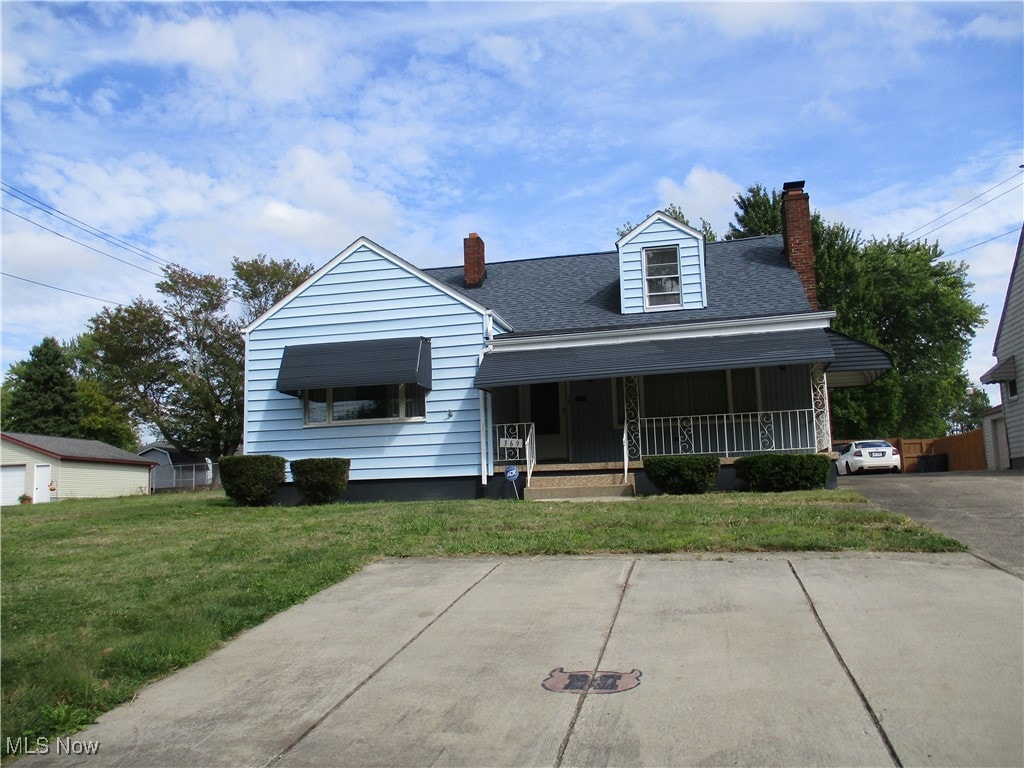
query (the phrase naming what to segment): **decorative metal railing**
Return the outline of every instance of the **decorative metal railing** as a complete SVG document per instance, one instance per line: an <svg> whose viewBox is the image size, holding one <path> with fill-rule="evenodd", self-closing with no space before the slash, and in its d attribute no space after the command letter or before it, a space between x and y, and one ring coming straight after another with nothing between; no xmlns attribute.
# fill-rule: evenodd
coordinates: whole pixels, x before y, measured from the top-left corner
<svg viewBox="0 0 1024 768"><path fill-rule="evenodd" d="M526 487L530 487L532 476L536 463L536 449L535 428L532 422L526 423L495 424L495 458L496 462L505 464L510 463L526 466Z"/></svg>
<svg viewBox="0 0 1024 768"><path fill-rule="evenodd" d="M640 455L711 454L728 457L767 452L815 452L817 448L814 408L798 410L666 417L640 418L638 431Z"/></svg>

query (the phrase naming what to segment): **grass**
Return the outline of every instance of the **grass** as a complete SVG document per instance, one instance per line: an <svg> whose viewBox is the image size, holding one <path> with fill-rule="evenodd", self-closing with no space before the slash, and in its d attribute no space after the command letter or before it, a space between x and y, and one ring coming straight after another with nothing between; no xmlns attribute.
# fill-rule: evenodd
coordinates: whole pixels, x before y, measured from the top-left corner
<svg viewBox="0 0 1024 768"><path fill-rule="evenodd" d="M99 714L129 699L147 682L200 659L225 640L346 577L377 557L678 552L840 550L905 551L960 551L964 546L902 517L878 510L850 491L775 494L715 494L697 497L657 497L616 503L480 501L369 504L282 508L241 508L216 493L76 501L4 508L2 522L2 737L6 753L9 740L68 734L92 722Z"/></svg>

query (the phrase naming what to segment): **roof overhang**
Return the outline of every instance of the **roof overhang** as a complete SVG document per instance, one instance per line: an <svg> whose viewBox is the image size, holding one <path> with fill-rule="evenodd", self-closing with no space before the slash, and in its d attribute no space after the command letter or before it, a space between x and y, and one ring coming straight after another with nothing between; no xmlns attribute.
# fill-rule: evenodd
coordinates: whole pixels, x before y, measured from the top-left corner
<svg viewBox="0 0 1024 768"><path fill-rule="evenodd" d="M980 379L983 384L989 384L1007 382L1011 381L1016 378L1016 365L1015 356L1011 355L1003 360L981 375Z"/></svg>
<svg viewBox="0 0 1024 768"><path fill-rule="evenodd" d="M784 365L823 363L835 360L835 355L823 328L770 333L759 333L636 341L629 342L539 349L494 349L483 356L475 381L477 388L488 389L495 387L548 382L610 378L629 375L648 375Z"/></svg>
<svg viewBox="0 0 1024 768"><path fill-rule="evenodd" d="M826 366L828 388L850 388L867 386L893 367L892 358L888 353L877 347L857 340L829 328L826 332L836 358Z"/></svg>
<svg viewBox="0 0 1024 768"><path fill-rule="evenodd" d="M400 384L417 384L427 389L432 387L431 339L419 337L398 338L285 346L276 386L277 391L296 397L304 390L334 387L352 387Z"/></svg>
<svg viewBox="0 0 1024 768"><path fill-rule="evenodd" d="M475 381L476 386L482 389L538 383L640 375L649 375L820 363L826 367L829 387L842 388L868 385L893 366L890 356L880 349L824 328L809 328L800 330L676 338L651 338L614 343L538 348L494 347L483 356Z"/></svg>

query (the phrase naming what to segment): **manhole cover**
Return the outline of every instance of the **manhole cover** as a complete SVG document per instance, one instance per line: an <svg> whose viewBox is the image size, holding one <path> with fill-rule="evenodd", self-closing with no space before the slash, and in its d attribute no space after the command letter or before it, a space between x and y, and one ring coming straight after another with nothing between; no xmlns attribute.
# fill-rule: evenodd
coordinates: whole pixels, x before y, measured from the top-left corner
<svg viewBox="0 0 1024 768"><path fill-rule="evenodd" d="M551 671L547 678L542 683L542 687L549 691L580 694L584 692L597 694L616 693L633 689L639 685L642 673L639 669L634 669L628 672L606 671L566 671L561 667Z"/></svg>

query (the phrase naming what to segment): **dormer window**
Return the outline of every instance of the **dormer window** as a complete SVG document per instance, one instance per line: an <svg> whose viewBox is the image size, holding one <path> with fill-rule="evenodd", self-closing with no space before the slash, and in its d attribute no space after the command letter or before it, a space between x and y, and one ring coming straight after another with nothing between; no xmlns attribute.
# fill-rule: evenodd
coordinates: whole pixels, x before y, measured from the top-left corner
<svg viewBox="0 0 1024 768"><path fill-rule="evenodd" d="M675 245L647 248L643 249L644 279L644 298L646 307L651 309L664 308L678 308L681 304L679 249Z"/></svg>

